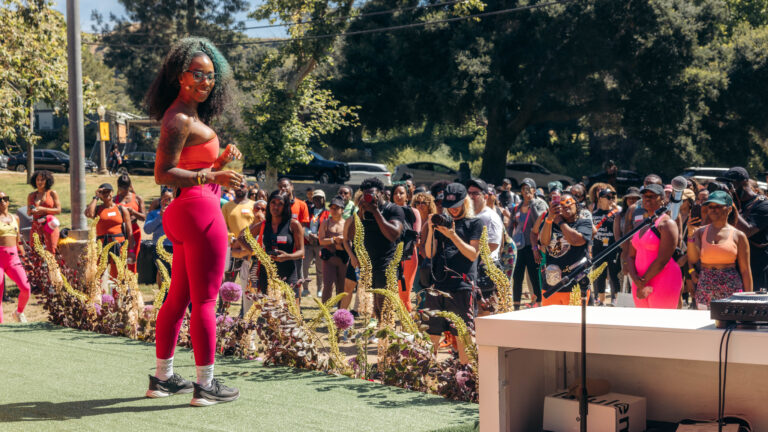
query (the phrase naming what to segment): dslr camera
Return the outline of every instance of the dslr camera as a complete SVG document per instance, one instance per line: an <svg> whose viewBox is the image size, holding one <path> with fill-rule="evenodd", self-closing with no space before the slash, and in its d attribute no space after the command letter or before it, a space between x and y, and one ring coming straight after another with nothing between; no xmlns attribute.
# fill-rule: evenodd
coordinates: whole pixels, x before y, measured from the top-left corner
<svg viewBox="0 0 768 432"><path fill-rule="evenodd" d="M438 226L442 226L448 228L452 228L454 221L450 215L446 214L435 214L431 216L432 225Z"/></svg>

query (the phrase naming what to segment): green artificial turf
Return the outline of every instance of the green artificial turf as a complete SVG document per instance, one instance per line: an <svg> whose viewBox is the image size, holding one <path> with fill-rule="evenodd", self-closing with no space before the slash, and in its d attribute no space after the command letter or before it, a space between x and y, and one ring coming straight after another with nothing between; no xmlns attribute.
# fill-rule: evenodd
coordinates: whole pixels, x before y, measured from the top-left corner
<svg viewBox="0 0 768 432"><path fill-rule="evenodd" d="M3 368L0 393L0 431L174 431L178 430L263 431L291 432L296 431L471 431L477 428L479 405L449 401L442 398L354 379L280 367L264 367L259 362L226 358L217 358L215 375L242 391L239 401L206 408L189 407L190 395L180 395L163 399L146 399L143 395L147 388L149 374L154 371L154 346L145 343L54 326L46 323L0 325L0 363ZM175 358L175 370L187 378L194 379L195 371L191 350L178 349Z"/></svg>

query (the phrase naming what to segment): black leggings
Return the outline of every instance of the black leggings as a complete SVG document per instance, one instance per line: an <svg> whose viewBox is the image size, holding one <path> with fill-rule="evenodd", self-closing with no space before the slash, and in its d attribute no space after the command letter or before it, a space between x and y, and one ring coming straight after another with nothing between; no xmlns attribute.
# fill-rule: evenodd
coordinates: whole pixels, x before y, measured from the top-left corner
<svg viewBox="0 0 768 432"><path fill-rule="evenodd" d="M513 274L513 299L514 303L520 303L522 295L522 286L526 270L528 271L528 275L531 282L533 293L536 297L537 301L541 301L542 297L539 276L539 267L534 258L533 250L531 246L526 246L518 251L517 262Z"/></svg>
<svg viewBox="0 0 768 432"><path fill-rule="evenodd" d="M618 251L608 258L607 262L608 264L605 270L594 280L593 285L596 293L601 294L605 293L606 289L606 280L610 279L612 296L615 297L620 287L619 277L620 267L617 257ZM600 249L593 249L593 255L596 256L600 253Z"/></svg>

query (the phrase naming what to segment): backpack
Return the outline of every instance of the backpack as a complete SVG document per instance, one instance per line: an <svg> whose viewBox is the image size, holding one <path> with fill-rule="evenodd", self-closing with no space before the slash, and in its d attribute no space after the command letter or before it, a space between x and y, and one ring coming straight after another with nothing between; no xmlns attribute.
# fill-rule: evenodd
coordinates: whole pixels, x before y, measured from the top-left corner
<svg viewBox="0 0 768 432"><path fill-rule="evenodd" d="M402 207L405 216L404 227L399 240L404 243L402 261L410 260L413 256L416 242L419 237L419 233L413 229L413 224L415 223L416 219L412 208L405 206Z"/></svg>

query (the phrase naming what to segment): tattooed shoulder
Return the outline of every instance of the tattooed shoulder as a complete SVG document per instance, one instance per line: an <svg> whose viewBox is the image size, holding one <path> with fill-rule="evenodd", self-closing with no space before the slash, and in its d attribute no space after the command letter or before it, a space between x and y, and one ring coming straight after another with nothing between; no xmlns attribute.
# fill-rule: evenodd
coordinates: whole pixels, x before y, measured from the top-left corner
<svg viewBox="0 0 768 432"><path fill-rule="evenodd" d="M161 132L161 138L158 144L158 152L162 152L171 155L179 155L185 144L190 131L191 118L185 114L181 113L177 113L163 121Z"/></svg>

